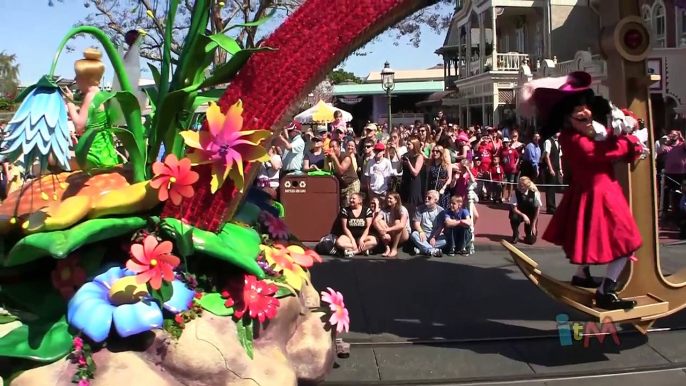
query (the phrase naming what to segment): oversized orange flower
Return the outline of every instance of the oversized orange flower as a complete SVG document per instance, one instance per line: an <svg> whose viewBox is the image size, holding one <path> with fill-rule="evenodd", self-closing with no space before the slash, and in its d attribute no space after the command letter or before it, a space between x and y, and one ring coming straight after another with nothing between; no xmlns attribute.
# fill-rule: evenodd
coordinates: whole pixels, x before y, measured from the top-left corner
<svg viewBox="0 0 686 386"><path fill-rule="evenodd" d="M309 281L309 277L302 267L294 262L287 249L281 245L278 244L273 247L265 245L260 245L260 248L264 254L266 260L275 271L282 274L285 279L287 284L299 291L302 287L303 280Z"/></svg>
<svg viewBox="0 0 686 386"><path fill-rule="evenodd" d="M179 264L181 259L171 254L174 245L169 241L164 241L160 244L155 236L149 235L144 239L142 244L138 243L131 245L131 252L132 258L127 261L126 266L129 270L138 274L136 275L138 283L145 283L149 282L152 288L156 290L161 288L162 280L170 282L176 278L173 271Z"/></svg>
<svg viewBox="0 0 686 386"><path fill-rule="evenodd" d="M271 132L267 130L242 130L243 124L243 110L242 101L239 101L230 107L226 115L222 114L219 106L211 102L206 113L209 131L185 131L180 133L187 145L196 150L186 155L194 165L203 164L212 164L212 171L211 192L215 193L223 184L227 177L232 179L236 188L242 191L244 183L244 175L243 162L264 162L270 160L267 151L259 144L265 139L271 136Z"/></svg>
<svg viewBox="0 0 686 386"><path fill-rule="evenodd" d="M164 163L160 162L156 162L152 165L152 169L154 176L149 185L154 189L159 189L158 200L163 201L170 199L176 205L180 205L183 198L191 198L194 194L193 184L198 181L199 177L198 173L191 170L191 161L186 158L180 160L173 154L169 154L165 159Z"/></svg>
<svg viewBox="0 0 686 386"><path fill-rule="evenodd" d="M322 258L318 253L313 250L305 250L301 247L296 245L291 245L286 248L290 256L294 262L304 268L309 268L313 266L315 262L322 263Z"/></svg>

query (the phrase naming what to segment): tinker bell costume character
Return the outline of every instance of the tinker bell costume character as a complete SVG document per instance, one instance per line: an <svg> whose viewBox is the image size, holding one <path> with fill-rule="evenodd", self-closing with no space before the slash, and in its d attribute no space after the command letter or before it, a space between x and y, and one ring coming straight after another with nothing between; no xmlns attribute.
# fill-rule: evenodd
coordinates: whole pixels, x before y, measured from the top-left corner
<svg viewBox="0 0 686 386"><path fill-rule="evenodd" d="M101 59L103 54L98 50L90 47L84 51L84 58L76 61L74 66L75 70L75 83L79 90L84 96L81 107L76 106L73 102L73 93L68 89L63 90L67 107L68 114L73 123L78 137L88 130L98 130L88 150L86 168L106 168L115 166L122 163L115 147L113 135L108 129L112 123L111 111L107 108L108 101L96 108L96 102L101 91L99 85L105 70L105 66Z"/></svg>

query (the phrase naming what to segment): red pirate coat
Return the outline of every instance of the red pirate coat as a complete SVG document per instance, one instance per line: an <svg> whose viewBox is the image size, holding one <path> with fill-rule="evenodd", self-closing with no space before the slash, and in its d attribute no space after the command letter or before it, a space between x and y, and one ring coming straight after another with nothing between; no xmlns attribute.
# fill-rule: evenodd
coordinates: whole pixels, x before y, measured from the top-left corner
<svg viewBox="0 0 686 386"><path fill-rule="evenodd" d="M634 135L612 136L603 141L595 141L574 131L564 130L559 137L560 146L569 162L572 179L542 238L556 245L561 246L572 264L606 264L618 258L632 254L641 246L642 240L621 187L615 177L614 162L633 162L641 155L641 144Z"/></svg>

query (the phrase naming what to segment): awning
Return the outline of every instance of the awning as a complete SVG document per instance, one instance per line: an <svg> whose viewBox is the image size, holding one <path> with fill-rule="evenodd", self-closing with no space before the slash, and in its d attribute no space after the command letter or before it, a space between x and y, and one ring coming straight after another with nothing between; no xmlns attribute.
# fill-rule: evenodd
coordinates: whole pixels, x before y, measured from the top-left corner
<svg viewBox="0 0 686 386"><path fill-rule="evenodd" d="M442 100L449 95L455 91L456 90L449 90L447 91L443 91L437 92L430 94L428 98L424 101L423 101L416 103L416 106L419 107L428 106L437 104L441 104Z"/></svg>

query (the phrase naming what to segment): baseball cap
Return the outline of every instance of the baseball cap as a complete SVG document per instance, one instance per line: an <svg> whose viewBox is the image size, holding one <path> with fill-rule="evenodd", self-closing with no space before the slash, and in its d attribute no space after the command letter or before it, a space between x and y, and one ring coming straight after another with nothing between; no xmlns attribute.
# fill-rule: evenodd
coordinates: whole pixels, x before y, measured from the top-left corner
<svg viewBox="0 0 686 386"><path fill-rule="evenodd" d="M379 142L375 144L373 149L376 151L385 151L386 149L385 145L381 142Z"/></svg>
<svg viewBox="0 0 686 386"><path fill-rule="evenodd" d="M299 123L301 122L293 121L292 123L286 126L286 130L289 131L295 130L300 131L302 131L302 125Z"/></svg>
<svg viewBox="0 0 686 386"><path fill-rule="evenodd" d="M504 137L502 141L505 143L509 143L510 141L511 140L507 137Z"/></svg>
<svg viewBox="0 0 686 386"><path fill-rule="evenodd" d="M372 123L365 125L365 130L373 131L377 131L378 130L378 126L376 124Z"/></svg>

